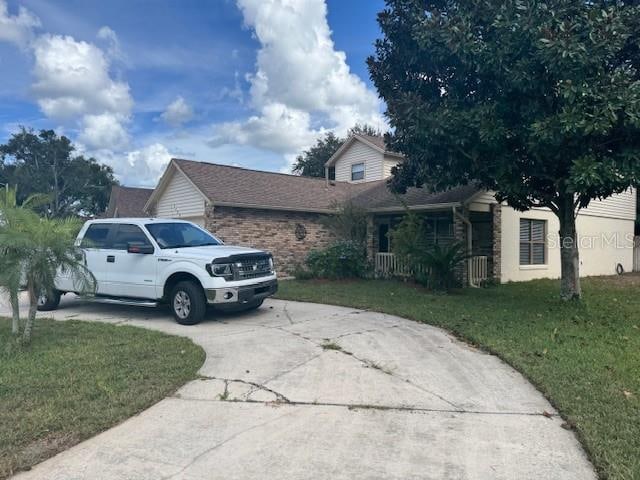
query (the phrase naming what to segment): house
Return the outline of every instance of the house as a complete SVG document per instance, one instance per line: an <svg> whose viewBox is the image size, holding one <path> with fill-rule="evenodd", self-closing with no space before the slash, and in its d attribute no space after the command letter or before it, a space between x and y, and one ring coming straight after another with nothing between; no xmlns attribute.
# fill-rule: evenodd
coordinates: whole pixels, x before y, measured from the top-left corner
<svg viewBox="0 0 640 480"><path fill-rule="evenodd" d="M419 213L424 219L434 242L462 241L467 246L472 258L461 267L460 275L466 283L476 284L490 277L501 282L560 277L560 262L557 218L547 209L534 209L522 213L496 201L492 193L470 185L434 193L418 188L410 188L405 195L395 196L388 190L386 182L394 165L403 161L403 156L387 150L382 138L358 134L350 137L328 161L326 167L335 171L335 180L311 178L173 158L157 186L148 198L143 210L147 215L187 219L207 228L227 243L252 246L272 251L281 271L293 271L312 249L322 248L330 244L332 236L323 223L323 218L334 213L337 203L350 201L368 211L368 253L379 274L403 273L411 268L394 257L388 232L401 220L406 208ZM633 268L633 238L636 215L636 194L631 190L591 204L580 212L577 220L581 241L581 271L583 275L614 274L619 264L626 272Z"/></svg>

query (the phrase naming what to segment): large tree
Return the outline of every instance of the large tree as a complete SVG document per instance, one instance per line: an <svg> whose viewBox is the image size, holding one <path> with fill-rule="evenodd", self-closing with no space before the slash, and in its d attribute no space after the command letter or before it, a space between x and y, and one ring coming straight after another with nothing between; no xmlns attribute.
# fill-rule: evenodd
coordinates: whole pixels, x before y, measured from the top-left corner
<svg viewBox="0 0 640 480"><path fill-rule="evenodd" d="M329 132L317 140L315 145L296 157L296 161L292 169L293 172L302 176L317 177L325 178L325 164L343 143L346 139L336 136L333 132ZM366 124L357 124L347 132L347 137L356 134L379 136L383 134L374 127Z"/></svg>
<svg viewBox="0 0 640 480"><path fill-rule="evenodd" d="M565 300L581 296L576 221L577 211L593 201L621 192L638 182L640 148L640 84L639 67L640 11L634 2L598 0L508 0L502 1L470 0L387 0L387 8L377 17L384 36L376 42L376 55L368 59L371 76L387 107L387 115L394 130L388 139L391 149L404 153L407 159L395 172L391 187L400 192L412 185L440 189L473 182L497 193L496 198L521 211L546 206L558 217L562 273L561 294Z"/></svg>
<svg viewBox="0 0 640 480"><path fill-rule="evenodd" d="M50 194L50 201L40 209L52 217L62 217L70 215L93 215L103 212L108 204L110 191L115 181L111 167L100 164L94 159L74 155L74 147L67 137L57 135L53 130L42 130L38 133L22 128L19 132L12 135L5 145L0 145L0 182L17 187L19 203L34 194Z"/></svg>

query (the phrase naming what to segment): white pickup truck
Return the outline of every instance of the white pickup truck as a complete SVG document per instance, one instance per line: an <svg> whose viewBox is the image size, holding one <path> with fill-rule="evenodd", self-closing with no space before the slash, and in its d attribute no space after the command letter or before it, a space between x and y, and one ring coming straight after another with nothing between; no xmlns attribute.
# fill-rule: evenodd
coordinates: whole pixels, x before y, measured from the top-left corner
<svg viewBox="0 0 640 480"><path fill-rule="evenodd" d="M264 251L241 247L228 246L205 230L190 222L165 219L117 218L88 221L80 231L75 244L79 249L79 257L96 280L96 291L90 298L95 301L145 306L169 305L177 322L186 325L194 325L202 320L209 305L225 310L246 310L259 308L264 299L277 291L277 281L272 256ZM56 290L39 298L39 310L52 310L58 307L61 295L68 293L80 293L82 281L76 276L61 271L56 280Z"/></svg>

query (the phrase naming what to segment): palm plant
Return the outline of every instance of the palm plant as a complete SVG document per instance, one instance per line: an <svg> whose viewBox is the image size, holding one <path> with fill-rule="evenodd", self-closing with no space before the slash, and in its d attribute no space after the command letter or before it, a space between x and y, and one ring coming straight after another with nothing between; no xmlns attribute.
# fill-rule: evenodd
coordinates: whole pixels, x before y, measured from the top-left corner
<svg viewBox="0 0 640 480"><path fill-rule="evenodd" d="M17 336L20 331L20 320L18 295L20 287L22 269L21 264L25 253L18 247L25 244L27 234L22 227L26 225L31 216L25 211L47 203L50 199L50 195L44 194L35 194L30 196L18 206L17 199L17 189L6 185L0 197L0 232L11 230L16 237L21 235L21 239L17 239L15 244L0 244L0 289L7 291L12 309L12 333Z"/></svg>
<svg viewBox="0 0 640 480"><path fill-rule="evenodd" d="M15 294L17 304L17 285L24 283L28 292L29 304L29 311L22 335L24 344L30 342L40 297L56 297L55 284L56 275L61 271L73 276L79 282L79 291L95 291L95 279L86 268L78 251L73 242L81 224L77 219L55 219L41 218L34 212L25 208L2 208L0 212L0 251L7 252L3 257L3 281L6 288ZM18 313L14 309L14 316Z"/></svg>
<svg viewBox="0 0 640 480"><path fill-rule="evenodd" d="M470 257L463 243L457 242L446 245L435 244L422 253L420 264L423 266L428 286L436 290L443 291L447 291L456 285L456 267Z"/></svg>
<svg viewBox="0 0 640 480"><path fill-rule="evenodd" d="M401 223L391 232L392 244L394 253L404 260L412 269L415 280L435 290L448 291L456 284L456 270L461 263L470 257L464 244L458 242L441 244L433 242L425 226L423 219L416 213L408 210Z"/></svg>

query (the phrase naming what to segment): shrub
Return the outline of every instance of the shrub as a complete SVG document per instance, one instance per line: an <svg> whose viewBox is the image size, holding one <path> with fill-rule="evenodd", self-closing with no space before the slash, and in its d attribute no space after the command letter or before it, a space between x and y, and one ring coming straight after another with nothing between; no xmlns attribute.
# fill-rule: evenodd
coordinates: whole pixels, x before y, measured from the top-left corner
<svg viewBox="0 0 640 480"><path fill-rule="evenodd" d="M365 209L356 205L350 201L342 203L333 203L332 207L335 211L335 213L322 218L321 222L336 238L339 241L351 242L358 243L364 246L366 242L367 230L367 213Z"/></svg>
<svg viewBox="0 0 640 480"><path fill-rule="evenodd" d="M306 264L312 276L319 278L329 278L333 279L363 277L367 274L369 267L366 257L366 253L362 244L358 242L346 241L338 241L327 248L322 250L314 250L309 253L306 259Z"/></svg>
<svg viewBox="0 0 640 480"><path fill-rule="evenodd" d="M428 242L428 233L422 218L414 212L408 211L400 224L391 233L392 243L394 254L401 258L411 266L414 272L413 277L418 283L436 290L447 291L458 284L455 273L458 265L469 257L463 244L458 242L444 245Z"/></svg>

